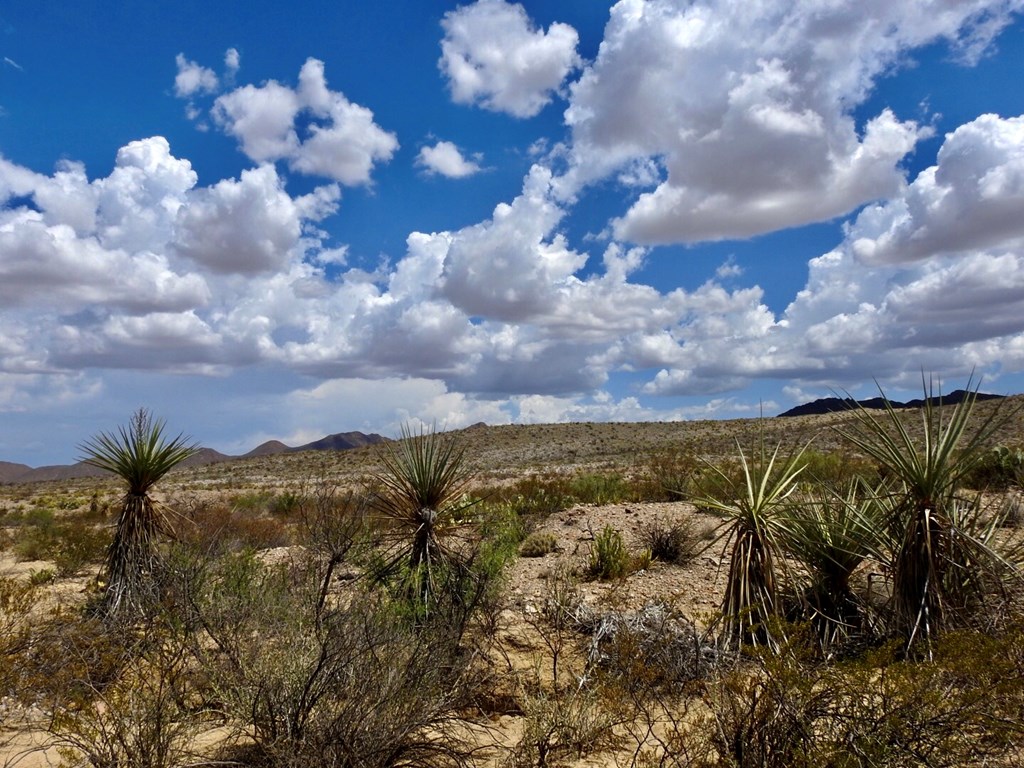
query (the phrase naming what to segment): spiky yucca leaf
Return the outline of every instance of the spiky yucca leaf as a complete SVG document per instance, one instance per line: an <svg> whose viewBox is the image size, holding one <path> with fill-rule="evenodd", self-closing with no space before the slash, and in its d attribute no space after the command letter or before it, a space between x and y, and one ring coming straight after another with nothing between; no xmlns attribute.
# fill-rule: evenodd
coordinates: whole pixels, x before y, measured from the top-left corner
<svg viewBox="0 0 1024 768"><path fill-rule="evenodd" d="M134 414L128 427L120 426L117 433L102 432L96 436L85 441L80 445L83 463L111 472L125 481L129 494L143 495L172 469L195 453L199 447L180 434L169 440L164 437L165 422L161 419L154 420L144 408Z"/></svg>
<svg viewBox="0 0 1024 768"><path fill-rule="evenodd" d="M714 468L735 493L702 499L697 503L727 515L726 547L732 544L726 592L722 605L722 616L725 625L722 640L726 645L761 644L777 647L781 639L773 628L778 614L776 564L780 551L779 525L783 521L780 513L790 496L797 489L797 480L804 466L800 461L803 449L780 461L781 446L777 446L769 457L762 440L756 461L749 461L741 446L737 443L742 476L738 488L726 474Z"/></svg>
<svg viewBox="0 0 1024 768"><path fill-rule="evenodd" d="M114 473L125 482L127 489L107 556L105 606L109 616L138 611L142 608L152 590L152 576L157 557L156 542L158 534L166 530L165 515L149 496L151 488L172 469L197 451L199 447L181 435L169 440L164 438L164 420L154 420L147 409L139 409L132 417L128 427L119 427L117 433L103 433L82 443L83 462Z"/></svg>
<svg viewBox="0 0 1024 768"><path fill-rule="evenodd" d="M822 647L827 648L836 642L847 638L863 624L863 610L850 585L851 576L866 558L882 560L887 547L885 518L887 511L878 501L876 492L859 479L850 483L841 491L820 487L800 504L786 507L779 525L779 537L786 552L806 568L809 581L801 596L801 603Z"/></svg>
<svg viewBox="0 0 1024 768"><path fill-rule="evenodd" d="M879 417L862 408L855 409L853 426L838 428L839 433L866 454L878 461L897 486L887 503L891 511L890 532L895 544L891 560L895 617L910 649L919 638L927 642L947 625L964 622L966 605L973 604L976 611L987 600L976 579L964 577L984 559L987 567L1001 568L998 561L990 558L973 532L963 528L962 510L972 502L961 495L960 483L982 458L988 441L1012 414L996 406L974 430L968 430L979 387L970 378L965 399L950 410L941 408L941 400L933 396L934 388L922 379L926 402L921 412L922 438L915 440L879 386L885 409ZM974 552L971 565L964 559L969 550Z"/></svg>
<svg viewBox="0 0 1024 768"><path fill-rule="evenodd" d="M471 477L466 461L465 449L453 435L421 428L417 434L403 424L399 441L385 444L379 453L383 469L375 478L379 488L373 499L373 508L390 522L399 540L394 551L379 567L381 577L403 572L409 591L425 609L436 592L439 572L446 568L458 567L457 558L442 542L440 535L445 526L472 503L464 500L464 494Z"/></svg>

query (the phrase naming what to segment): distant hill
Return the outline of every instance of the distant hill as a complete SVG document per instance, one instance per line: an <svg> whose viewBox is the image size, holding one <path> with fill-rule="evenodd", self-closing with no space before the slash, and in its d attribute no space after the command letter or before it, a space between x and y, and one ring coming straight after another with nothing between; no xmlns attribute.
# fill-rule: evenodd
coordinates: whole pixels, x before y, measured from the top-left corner
<svg viewBox="0 0 1024 768"><path fill-rule="evenodd" d="M27 465L8 462L0 461L0 483L13 482L18 476L22 475L26 472L31 471L32 468Z"/></svg>
<svg viewBox="0 0 1024 768"><path fill-rule="evenodd" d="M202 448L182 464L187 467L201 466L231 461L237 459L272 455L289 452L312 451L342 451L383 442L388 439L378 434L365 434L358 431L333 434L299 447L290 447L279 441L268 441L242 456L227 455L210 448ZM83 477L96 477L104 475L103 471L81 462L71 465L60 465L32 468L27 465L0 461L0 483L18 483L72 479Z"/></svg>
<svg viewBox="0 0 1024 768"><path fill-rule="evenodd" d="M264 456L276 455L291 450L287 445L280 441L276 440L271 440L261 444L254 449L243 455L241 458L252 458Z"/></svg>
<svg viewBox="0 0 1024 768"><path fill-rule="evenodd" d="M787 417L824 414L843 411L852 410L858 407L869 409L883 409L885 405L885 399L878 397L858 401L851 398L841 398L831 397L820 399L800 405L778 415L780 417ZM896 409L908 409L924 407L929 400L932 405L953 405L961 403L969 393L965 390L960 389L945 395L924 399L917 399L905 402L889 400L890 405ZM977 401L983 401L997 399L1003 399L1003 395L977 393Z"/></svg>
<svg viewBox="0 0 1024 768"><path fill-rule="evenodd" d="M321 439L296 448L289 448L288 452L297 452L311 450L347 450L383 442L387 439L378 434L367 435L360 432L347 432L329 435Z"/></svg>
<svg viewBox="0 0 1024 768"><path fill-rule="evenodd" d="M29 469L24 473L7 482L15 482L19 483L26 482L63 480L87 477L97 477L105 475L104 471L81 462L70 465L52 465Z"/></svg>
<svg viewBox="0 0 1024 768"><path fill-rule="evenodd" d="M200 448L197 452L180 464L183 466L202 466L231 460L237 457L227 455L210 448Z"/></svg>

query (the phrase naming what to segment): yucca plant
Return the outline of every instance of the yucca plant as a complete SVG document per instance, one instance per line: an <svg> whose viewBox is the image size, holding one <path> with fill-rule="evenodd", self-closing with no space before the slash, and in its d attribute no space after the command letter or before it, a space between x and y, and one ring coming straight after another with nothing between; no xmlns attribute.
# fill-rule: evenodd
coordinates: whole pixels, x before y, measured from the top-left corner
<svg viewBox="0 0 1024 768"><path fill-rule="evenodd" d="M172 469L197 451L199 447L180 434L170 440L164 435L165 422L154 418L147 409L141 408L133 414L127 427L119 427L117 433L103 432L79 445L84 463L111 472L123 480L127 488L121 503L113 539L108 550L106 566L105 608L108 616L136 612L143 607L153 588L153 575L157 559L157 536L169 530L165 510L149 496L152 487Z"/></svg>
<svg viewBox="0 0 1024 768"><path fill-rule="evenodd" d="M986 592L970 573L976 569L1004 571L1011 565L990 547L991 540L978 525L979 517L969 511L977 501L961 494L961 483L982 458L990 439L1011 415L997 406L972 430L968 430L979 389L969 379L963 401L944 409L931 384L923 382L926 402L921 411L921 437L916 439L879 386L885 409L878 416L862 408L855 410L853 425L837 428L840 434L882 466L884 473L896 483L887 503L891 511L888 523L894 543L891 562L895 619L909 650L919 639L928 642L947 625L962 623L986 601Z"/></svg>
<svg viewBox="0 0 1024 768"><path fill-rule="evenodd" d="M723 513L727 518L726 548L731 546L726 592L721 607L724 626L722 641L727 647L748 644L778 647L781 639L777 632L778 607L776 561L781 553L780 525L785 522L782 512L790 496L797 489L797 479L805 465L801 462L802 449L782 460L779 445L768 455L762 437L756 458L750 461L737 443L742 478L738 484L715 467L725 483L721 488L729 490L698 501L701 506Z"/></svg>
<svg viewBox="0 0 1024 768"><path fill-rule="evenodd" d="M855 479L839 490L823 487L815 487L801 504L787 507L778 526L780 540L788 555L804 567L809 582L800 595L800 604L823 649L848 638L863 625L864 615L863 606L851 586L852 575L866 558L883 559L886 549L885 506L879 502L877 492L860 479Z"/></svg>
<svg viewBox="0 0 1024 768"><path fill-rule="evenodd" d="M373 508L384 518L397 542L389 556L378 568L379 577L390 577L400 573L407 581L407 592L427 611L443 579L451 575L444 572L461 566L457 553L445 545L442 534L474 500L466 500L465 492L471 477L467 464L465 450L453 435L422 428L416 433L404 424L401 428L400 440L384 444L379 456L384 469L375 476L378 489L372 500Z"/></svg>

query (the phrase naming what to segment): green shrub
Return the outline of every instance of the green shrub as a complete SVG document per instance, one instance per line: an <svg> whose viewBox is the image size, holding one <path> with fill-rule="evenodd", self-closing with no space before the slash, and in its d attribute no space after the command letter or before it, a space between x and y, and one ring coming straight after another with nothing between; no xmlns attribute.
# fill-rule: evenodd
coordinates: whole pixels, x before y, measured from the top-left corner
<svg viewBox="0 0 1024 768"><path fill-rule="evenodd" d="M530 534L523 542L520 547L520 556L529 558L542 557L557 550L557 537L554 533L546 531L543 532L537 531Z"/></svg>
<svg viewBox="0 0 1024 768"><path fill-rule="evenodd" d="M877 465L873 462L858 456L852 456L847 452L834 451L827 453L807 448L801 457L802 471L802 480L812 482L815 486L839 489L844 488L857 481L875 485L880 479Z"/></svg>
<svg viewBox="0 0 1024 768"><path fill-rule="evenodd" d="M631 560L624 543L621 533L607 524L602 531L594 536L593 542L590 553L588 573L591 578L602 580L612 580L624 578L630 572Z"/></svg>
<svg viewBox="0 0 1024 768"><path fill-rule="evenodd" d="M998 446L982 454L975 466L965 475L963 482L965 486L973 489L997 491L1020 487L1024 484L1024 448L1019 447Z"/></svg>
<svg viewBox="0 0 1024 768"><path fill-rule="evenodd" d="M59 576L66 577L77 575L86 565L103 563L109 544L109 533L103 529L79 520L73 520L60 526L58 530L58 539L52 554Z"/></svg>
<svg viewBox="0 0 1024 768"><path fill-rule="evenodd" d="M49 568L43 568L41 569L34 569L30 571L28 581L31 586L40 586L54 583L57 576L56 570Z"/></svg>
<svg viewBox="0 0 1024 768"><path fill-rule="evenodd" d="M571 495L579 503L604 505L618 502L634 500L636 495L630 488L621 475L615 474L582 474L573 478L569 486Z"/></svg>
<svg viewBox="0 0 1024 768"><path fill-rule="evenodd" d="M268 504L268 510L271 515L288 518L296 515L300 511L304 501L303 495L294 491L287 490L276 494L271 497Z"/></svg>
<svg viewBox="0 0 1024 768"><path fill-rule="evenodd" d="M938 768L988 764L1005 756L1024 735L1021 716L1024 694L1019 683L1022 669L1019 634L993 638L971 633L949 633L936 644L934 662L899 659L900 649L892 644L862 657L840 663L810 664L794 646L779 654L762 653L754 670L741 667L708 684L703 695L709 713L691 724L685 737L695 743L709 739L717 758L709 764L764 768L928 766Z"/></svg>
<svg viewBox="0 0 1024 768"><path fill-rule="evenodd" d="M532 521L541 520L552 514L572 506L576 501L572 494L570 480L562 475L551 474L547 475L529 475L518 479L514 483L493 488L477 489L477 494L485 498L490 505L505 505L517 513L528 527Z"/></svg>
<svg viewBox="0 0 1024 768"><path fill-rule="evenodd" d="M507 764L511 768L529 768L562 765L569 759L578 760L596 752L615 747L622 741L613 730L623 717L609 706L609 700L598 691L577 687L563 695L541 692L524 694L524 721L522 737L513 750Z"/></svg>
<svg viewBox="0 0 1024 768"><path fill-rule="evenodd" d="M292 535L286 523L278 518L255 515L233 506L215 502L192 500L183 500L175 505L181 507L183 519L177 527L177 536L179 540L189 546L213 556L250 549L257 550L285 546L292 544Z"/></svg>
<svg viewBox="0 0 1024 768"><path fill-rule="evenodd" d="M643 501L676 501L688 499L694 495L693 480L700 471L701 463L693 453L686 451L674 451L670 450L657 453L648 459L644 481L640 482L639 493Z"/></svg>
<svg viewBox="0 0 1024 768"><path fill-rule="evenodd" d="M328 603L322 618L316 616L320 583L315 571L295 566L267 567L250 555L232 555L210 565L188 583L189 599L209 637L193 647L212 699L256 748L246 759L274 766L325 765L389 768L398 765L469 765L462 714L470 710L470 653L462 653L459 633L440 620L423 627L409 620L404 603L394 604L380 590L358 590L348 600Z"/></svg>

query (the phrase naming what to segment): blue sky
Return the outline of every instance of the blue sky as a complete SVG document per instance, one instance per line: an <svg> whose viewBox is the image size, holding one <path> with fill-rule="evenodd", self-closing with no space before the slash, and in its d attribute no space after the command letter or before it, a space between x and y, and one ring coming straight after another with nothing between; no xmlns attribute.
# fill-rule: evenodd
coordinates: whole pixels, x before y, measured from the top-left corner
<svg viewBox="0 0 1024 768"><path fill-rule="evenodd" d="M81 441L146 406L207 446L239 454L272 437L296 445L339 430L395 434L403 421L458 428L474 423L730 418L777 412L839 389L870 397L877 379L893 398L917 396L923 370L953 389L975 371L987 392L1024 392L1024 26L1021 0L829 2L623 0L619 2L396 2L218 3L11 3L0 9L0 459L36 465L71 462Z"/></svg>

